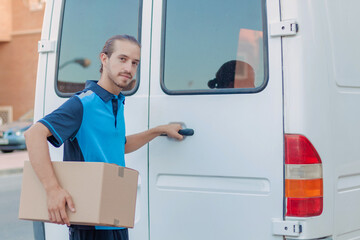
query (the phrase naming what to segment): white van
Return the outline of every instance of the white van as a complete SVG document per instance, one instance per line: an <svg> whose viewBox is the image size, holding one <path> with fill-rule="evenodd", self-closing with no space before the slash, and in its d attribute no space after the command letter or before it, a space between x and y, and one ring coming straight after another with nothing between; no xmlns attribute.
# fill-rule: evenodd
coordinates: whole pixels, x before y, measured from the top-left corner
<svg viewBox="0 0 360 240"><path fill-rule="evenodd" d="M115 34L128 34L137 37L142 43L141 64L133 87L126 92L125 118L127 134L133 134L164 123L179 122L196 133L179 143L166 137L159 137L143 148L126 156L126 165L140 171L135 228L130 230L130 240L224 240L338 239L360 239L360 34L358 30L360 2L355 0L319 0L315 1L293 0L120 0L47 0L42 36L39 46L39 60L36 91L35 120L39 119L59 106L75 92L82 89L86 80L99 78L99 54L105 41ZM67 227L45 223L45 240L67 239ZM62 161L62 149L51 148L52 161Z"/></svg>

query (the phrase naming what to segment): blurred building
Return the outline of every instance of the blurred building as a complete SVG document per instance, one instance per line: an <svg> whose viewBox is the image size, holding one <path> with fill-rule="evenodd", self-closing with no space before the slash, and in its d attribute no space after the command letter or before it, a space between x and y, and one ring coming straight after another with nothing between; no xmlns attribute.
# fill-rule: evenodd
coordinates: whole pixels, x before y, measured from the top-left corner
<svg viewBox="0 0 360 240"><path fill-rule="evenodd" d="M10 119L17 120L23 114L32 109L34 104L35 90L38 57L37 44L41 37L41 31L43 20L45 0L0 0L0 92L0 116L5 117L7 111L10 111Z"/></svg>

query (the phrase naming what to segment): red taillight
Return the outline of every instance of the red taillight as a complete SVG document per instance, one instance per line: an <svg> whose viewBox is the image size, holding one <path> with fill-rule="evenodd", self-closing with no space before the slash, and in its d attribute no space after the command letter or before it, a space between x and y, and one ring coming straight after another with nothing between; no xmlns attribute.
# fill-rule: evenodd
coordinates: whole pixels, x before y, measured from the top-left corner
<svg viewBox="0 0 360 240"><path fill-rule="evenodd" d="M322 212L323 204L323 200L322 196L317 198L288 198L287 201L287 216L307 217L320 215Z"/></svg>
<svg viewBox="0 0 360 240"><path fill-rule="evenodd" d="M287 134L285 136L285 163L288 164L312 164L321 163L321 160L317 152L313 146L307 138L301 135Z"/></svg>
<svg viewBox="0 0 360 240"><path fill-rule="evenodd" d="M286 169L285 174L285 194L287 205L286 210L287 208L286 216L303 217L317 216L322 213L323 205L323 190L322 167L322 162L316 150L308 139L302 135L286 134L285 137L285 165Z"/></svg>

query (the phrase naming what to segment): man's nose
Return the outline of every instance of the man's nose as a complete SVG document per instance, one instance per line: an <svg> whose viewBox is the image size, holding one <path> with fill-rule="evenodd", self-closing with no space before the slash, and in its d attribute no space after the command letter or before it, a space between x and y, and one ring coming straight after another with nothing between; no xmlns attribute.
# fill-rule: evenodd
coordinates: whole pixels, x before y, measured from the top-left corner
<svg viewBox="0 0 360 240"><path fill-rule="evenodd" d="M131 61L129 61L125 63L124 70L130 73L132 69L132 65Z"/></svg>

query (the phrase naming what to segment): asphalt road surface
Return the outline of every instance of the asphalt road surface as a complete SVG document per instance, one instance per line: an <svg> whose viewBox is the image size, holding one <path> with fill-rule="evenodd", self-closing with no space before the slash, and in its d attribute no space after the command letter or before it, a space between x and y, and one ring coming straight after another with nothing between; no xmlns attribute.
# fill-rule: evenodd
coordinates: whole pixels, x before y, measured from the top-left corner
<svg viewBox="0 0 360 240"><path fill-rule="evenodd" d="M0 176L0 240L34 240L33 231L33 226L31 221L18 220L18 213L20 197L21 188L22 174L12 174L8 175Z"/></svg>

